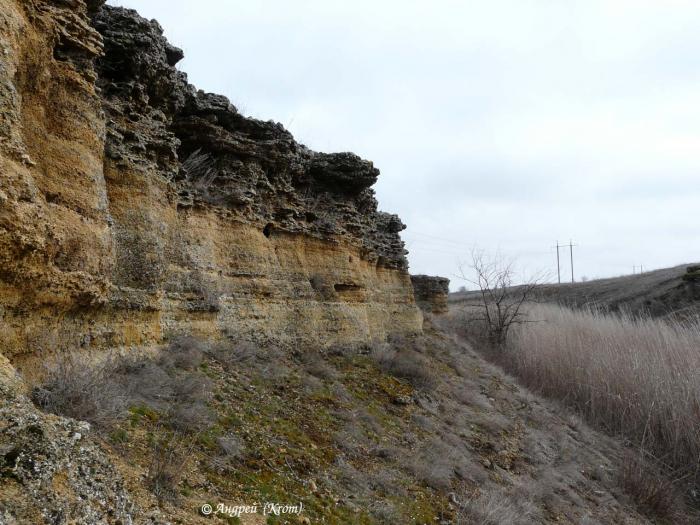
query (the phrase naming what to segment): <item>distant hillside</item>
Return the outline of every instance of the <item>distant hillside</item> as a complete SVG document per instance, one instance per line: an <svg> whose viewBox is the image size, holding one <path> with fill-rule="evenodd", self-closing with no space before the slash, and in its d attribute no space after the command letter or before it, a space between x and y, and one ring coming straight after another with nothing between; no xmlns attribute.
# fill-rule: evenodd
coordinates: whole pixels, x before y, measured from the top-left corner
<svg viewBox="0 0 700 525"><path fill-rule="evenodd" d="M611 311L628 311L635 314L648 314L656 317L673 315L683 317L700 314L700 265L686 265L651 271L640 274L575 283L544 285L538 287L537 294L538 300L563 304L576 307L591 306ZM450 295L449 302L454 304L478 300L477 292L456 292Z"/></svg>

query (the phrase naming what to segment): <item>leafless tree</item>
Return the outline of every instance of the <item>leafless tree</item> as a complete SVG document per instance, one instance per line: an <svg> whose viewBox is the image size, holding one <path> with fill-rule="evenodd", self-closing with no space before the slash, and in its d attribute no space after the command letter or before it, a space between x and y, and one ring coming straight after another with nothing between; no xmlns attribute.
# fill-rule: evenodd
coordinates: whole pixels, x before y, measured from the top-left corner
<svg viewBox="0 0 700 525"><path fill-rule="evenodd" d="M483 251L473 250L471 264L460 266L461 278L477 287L477 304L481 313L481 317L473 318L472 321L483 322L489 342L494 348L503 349L507 340L508 334L512 326L528 322L527 316L523 309L523 305L533 298L534 292L537 286L542 280L542 275L535 275L521 284L515 284L516 273L514 261L505 259L497 256L492 258L486 257Z"/></svg>

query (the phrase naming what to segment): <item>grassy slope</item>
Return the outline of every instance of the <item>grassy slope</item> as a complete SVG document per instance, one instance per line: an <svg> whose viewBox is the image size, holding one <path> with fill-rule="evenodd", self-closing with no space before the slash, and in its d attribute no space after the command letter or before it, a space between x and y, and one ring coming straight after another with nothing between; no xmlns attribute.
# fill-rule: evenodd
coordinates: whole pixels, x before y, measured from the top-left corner
<svg viewBox="0 0 700 525"><path fill-rule="evenodd" d="M152 454L150 444L158 430L157 415L140 409L106 442L145 514L165 516L179 523L214 523L218 520L198 517L197 510L203 502L249 503L263 500L295 503L303 500L308 523L647 523L619 487L617 475L624 452L617 442L593 431L573 417L526 392L467 347L428 327L427 335L420 340L397 343L420 349L436 382L426 390L416 389L410 379L399 379L382 371L374 357L351 349L315 359L304 358L289 351L269 351L235 360L208 357L199 368L215 383L213 405L218 419L213 427L192 437L177 502L165 502L160 509L143 484ZM217 438L229 436L241 442L242 450L222 460Z"/></svg>

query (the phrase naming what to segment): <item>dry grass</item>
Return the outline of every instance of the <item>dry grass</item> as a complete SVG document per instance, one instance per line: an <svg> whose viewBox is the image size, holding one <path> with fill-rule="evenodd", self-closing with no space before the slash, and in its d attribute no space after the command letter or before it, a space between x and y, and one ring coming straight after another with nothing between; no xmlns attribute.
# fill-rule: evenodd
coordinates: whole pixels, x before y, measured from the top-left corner
<svg viewBox="0 0 700 525"><path fill-rule="evenodd" d="M619 482L627 494L631 496L638 507L642 508L646 514L662 518L672 517L676 523L684 516L684 503L672 481L659 470L647 461L642 460L639 455L629 454L623 463L619 476Z"/></svg>
<svg viewBox="0 0 700 525"><path fill-rule="evenodd" d="M522 525L533 523L531 517L532 511L527 501L515 500L507 495L499 492L494 491L472 500L468 500L460 504L455 523L459 525Z"/></svg>
<svg viewBox="0 0 700 525"><path fill-rule="evenodd" d="M598 312L582 310L576 311L554 305L530 305L528 309L529 318L534 321L517 327L510 335L506 354L491 356L532 390L562 401L581 412L589 422L614 434L623 436L670 468L697 483L700 460L700 323L683 324L659 320L607 315Z"/></svg>

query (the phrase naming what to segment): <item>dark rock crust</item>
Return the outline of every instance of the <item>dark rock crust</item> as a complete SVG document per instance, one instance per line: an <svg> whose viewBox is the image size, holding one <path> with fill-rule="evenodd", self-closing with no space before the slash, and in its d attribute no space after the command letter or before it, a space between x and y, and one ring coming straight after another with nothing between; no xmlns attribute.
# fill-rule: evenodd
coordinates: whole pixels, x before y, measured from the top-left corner
<svg viewBox="0 0 700 525"><path fill-rule="evenodd" d="M196 90L175 66L183 56L182 51L168 43L159 24L140 17L136 11L93 3L95 10L92 16L93 24L104 40L104 54L97 62L97 84L101 90L108 119L106 154L115 162L152 167L154 176L164 177L178 186L179 206L199 206L214 205L262 227L272 222L276 230L328 238L344 238L362 246L364 257L388 268L407 269L404 246L398 234L405 227L397 216L380 212L372 188L380 172L371 163L351 153L317 153L298 143L282 125L271 121L265 122L243 116L225 97ZM200 173L190 173L182 168L193 157L199 159Z"/></svg>
<svg viewBox="0 0 700 525"><path fill-rule="evenodd" d="M447 303L449 292L449 279L442 277L422 275L412 275L411 279L417 304L422 310L433 313L442 313L446 312L448 308Z"/></svg>

